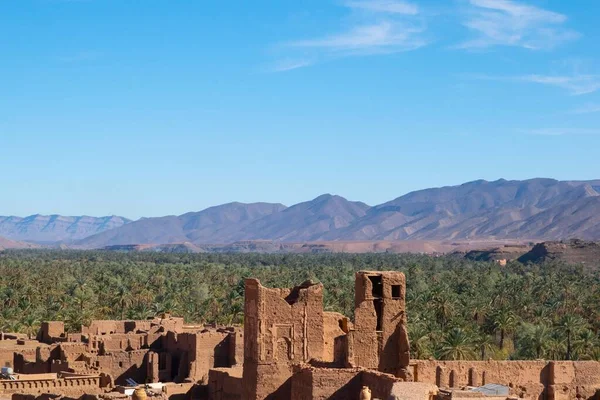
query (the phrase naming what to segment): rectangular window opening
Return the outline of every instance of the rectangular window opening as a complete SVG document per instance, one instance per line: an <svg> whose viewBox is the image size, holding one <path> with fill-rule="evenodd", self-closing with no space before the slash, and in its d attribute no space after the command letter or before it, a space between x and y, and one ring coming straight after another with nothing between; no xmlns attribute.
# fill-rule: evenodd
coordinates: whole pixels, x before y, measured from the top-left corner
<svg viewBox="0 0 600 400"><path fill-rule="evenodd" d="M368 277L371 282L372 286L372 296L375 297L383 297L383 290L382 277L379 275L375 276L370 276Z"/></svg>
<svg viewBox="0 0 600 400"><path fill-rule="evenodd" d="M392 285L392 298L401 298L401 285Z"/></svg>

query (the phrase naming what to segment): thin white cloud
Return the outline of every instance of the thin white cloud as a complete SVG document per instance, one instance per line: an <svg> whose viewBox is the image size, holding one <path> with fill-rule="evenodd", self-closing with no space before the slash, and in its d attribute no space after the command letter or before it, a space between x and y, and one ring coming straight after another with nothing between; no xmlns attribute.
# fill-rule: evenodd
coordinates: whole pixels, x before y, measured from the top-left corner
<svg viewBox="0 0 600 400"><path fill-rule="evenodd" d="M583 114L600 113L600 104L588 104L572 111L573 114Z"/></svg>
<svg viewBox="0 0 600 400"><path fill-rule="evenodd" d="M355 27L347 32L322 38L303 40L290 43L292 47L304 47L324 49L335 53L356 54L364 54L387 53L411 50L424 46L426 42L417 35L423 31L417 28L404 27L389 21L385 21L377 24Z"/></svg>
<svg viewBox="0 0 600 400"><path fill-rule="evenodd" d="M282 60L274 65L271 71L276 72L281 72L288 71L309 66L313 64L310 60Z"/></svg>
<svg viewBox="0 0 600 400"><path fill-rule="evenodd" d="M494 46L509 46L520 47L535 50L552 48L562 43L579 37L578 33L568 29L563 26L567 19L565 15L516 1L506 0L469 0L469 6L463 25L476 34L475 38L462 43L456 47L468 49L486 48Z"/></svg>
<svg viewBox="0 0 600 400"><path fill-rule="evenodd" d="M562 136L585 135L600 135L600 130L596 129L570 128L543 128L545 129L540 129L522 130L521 132L526 134L542 136Z"/></svg>
<svg viewBox="0 0 600 400"><path fill-rule="evenodd" d="M479 75L470 75L472 79L512 82L520 82L540 84L544 85L557 87L568 91L570 95L577 96L593 93L600 90L600 75L584 74L575 73L568 75L545 75L535 74L519 76L501 76Z"/></svg>
<svg viewBox="0 0 600 400"><path fill-rule="evenodd" d="M394 14L415 15L419 13L419 7L415 4L403 1L381 0L376 0L368 1L362 0L358 1L348 1L344 3L349 8L366 10L374 12L381 12Z"/></svg>
<svg viewBox="0 0 600 400"><path fill-rule="evenodd" d="M406 51L414 50L426 45L428 41L422 36L425 29L419 16L419 9L417 5L411 2L396 0L348 0L341 4L351 12L353 22L344 30L319 37L290 41L279 48L292 54L274 65L273 71L284 71L307 66L326 60L341 57L396 53ZM301 50L311 62L290 63L285 60L296 59L293 53Z"/></svg>
<svg viewBox="0 0 600 400"><path fill-rule="evenodd" d="M592 93L600 90L600 75L581 75L561 76L553 75L555 76L541 75L527 75L519 78L524 81L558 87L568 91L573 95L582 95Z"/></svg>

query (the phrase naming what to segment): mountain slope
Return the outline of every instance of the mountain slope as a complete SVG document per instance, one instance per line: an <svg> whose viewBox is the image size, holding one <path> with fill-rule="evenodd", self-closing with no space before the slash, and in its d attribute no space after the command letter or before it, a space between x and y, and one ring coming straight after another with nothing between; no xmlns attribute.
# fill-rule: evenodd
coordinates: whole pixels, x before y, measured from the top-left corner
<svg viewBox="0 0 600 400"><path fill-rule="evenodd" d="M86 238L76 242L76 245L88 248L99 248L109 246L141 244L166 244L190 242L201 243L213 240L219 241L221 236L226 236L233 231L240 229L255 220L265 216L286 209L282 204L258 203L247 204L239 203L231 203L209 208L199 212L188 213L178 216L170 216L154 218L145 218L131 223L116 229L106 231Z"/></svg>
<svg viewBox="0 0 600 400"><path fill-rule="evenodd" d="M74 217L68 216L52 215L48 216L36 214L24 218L12 216L8 217L0 216L0 235L13 240L46 243L69 241L80 239L98 233L111 229L121 227L131 221L122 217L115 216L99 217L80 216Z"/></svg>
<svg viewBox="0 0 600 400"><path fill-rule="evenodd" d="M3 237L0 237L0 251L7 249L25 249L36 248L41 247L34 244L24 242L20 242L7 239Z"/></svg>
<svg viewBox="0 0 600 400"><path fill-rule="evenodd" d="M234 235L227 237L225 241L234 241L250 239L289 241L313 241L320 240L326 235L332 235L340 229L347 227L354 221L364 216L369 206L360 202L351 202L340 196L325 194L310 201L297 204L286 209L255 221L243 229L237 230Z"/></svg>
<svg viewBox="0 0 600 400"><path fill-rule="evenodd" d="M589 182L564 182L548 179L533 179L525 181L513 181L499 180L494 182L476 181L457 186L425 190L411 193L370 209L367 215L346 228L338 237L348 240L433 240L495 238L552 239L594 235L600 226L600 195Z"/></svg>

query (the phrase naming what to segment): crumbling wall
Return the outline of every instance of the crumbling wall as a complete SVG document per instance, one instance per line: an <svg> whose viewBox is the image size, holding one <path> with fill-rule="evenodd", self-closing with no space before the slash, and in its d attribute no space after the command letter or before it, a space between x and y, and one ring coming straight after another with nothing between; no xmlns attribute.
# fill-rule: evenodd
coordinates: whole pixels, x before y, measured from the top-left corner
<svg viewBox="0 0 600 400"><path fill-rule="evenodd" d="M65 336L64 321L47 321L41 323L41 326L38 335L37 339L41 342L48 344L63 340L67 337Z"/></svg>
<svg viewBox="0 0 600 400"><path fill-rule="evenodd" d="M108 320L92 320L89 326L81 326L81 334L92 335L102 335L118 333L125 333L125 325L126 321Z"/></svg>
<svg viewBox="0 0 600 400"><path fill-rule="evenodd" d="M239 368L224 368L220 369L218 368L210 370L209 375L208 390L209 400L241 400L242 396L242 368L238 367Z"/></svg>
<svg viewBox="0 0 600 400"><path fill-rule="evenodd" d="M292 378L291 388L291 400L336 400L357 399L361 389L361 370L353 369L315 368L309 367L301 370L295 373Z"/></svg>
<svg viewBox="0 0 600 400"><path fill-rule="evenodd" d="M548 398L552 398L556 400L565 400L577 398L581 398L586 399L595 397L600 389L600 363L596 361L554 361L549 363L549 384L547 388Z"/></svg>
<svg viewBox="0 0 600 400"><path fill-rule="evenodd" d="M243 330L236 328L229 333L229 366L242 366L244 361L244 343Z"/></svg>
<svg viewBox="0 0 600 400"><path fill-rule="evenodd" d="M350 325L348 318L339 313L333 312L323 312L323 325L324 333L323 346L322 361L334 363L337 367L343 367L345 362L345 346L342 345ZM344 327L346 331L343 330Z"/></svg>
<svg viewBox="0 0 600 400"><path fill-rule="evenodd" d="M405 293L406 282L404 274L400 272L362 271L356 273L355 282L355 316L354 327L350 331L348 338L347 362L349 366L363 367L397 375L405 379L409 379L407 368L410 360L409 344L407 331Z"/></svg>
<svg viewBox="0 0 600 400"><path fill-rule="evenodd" d="M244 370L243 379L244 399L252 400L265 398L270 395L282 396L279 398L290 398L292 365L315 359L321 359L323 355L324 332L323 327L323 288L321 284L305 283L292 289L271 289L263 287L257 279L246 279L246 290L244 336Z"/></svg>
<svg viewBox="0 0 600 400"><path fill-rule="evenodd" d="M458 388L466 386L480 386L491 383L500 384L511 387L513 392L518 395L530 396L535 399L542 398L547 394L545 388L552 382L550 364L545 361L428 361L418 360L414 362L414 377L415 381L435 384L441 388Z"/></svg>

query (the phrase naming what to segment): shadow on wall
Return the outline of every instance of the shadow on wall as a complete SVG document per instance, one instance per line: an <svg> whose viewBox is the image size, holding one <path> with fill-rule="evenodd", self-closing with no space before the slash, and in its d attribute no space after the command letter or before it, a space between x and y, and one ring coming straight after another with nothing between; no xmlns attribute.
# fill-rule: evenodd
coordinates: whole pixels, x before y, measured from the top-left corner
<svg viewBox="0 0 600 400"><path fill-rule="evenodd" d="M274 392L265 397L265 400L273 400L292 399L292 378L290 377Z"/></svg>

